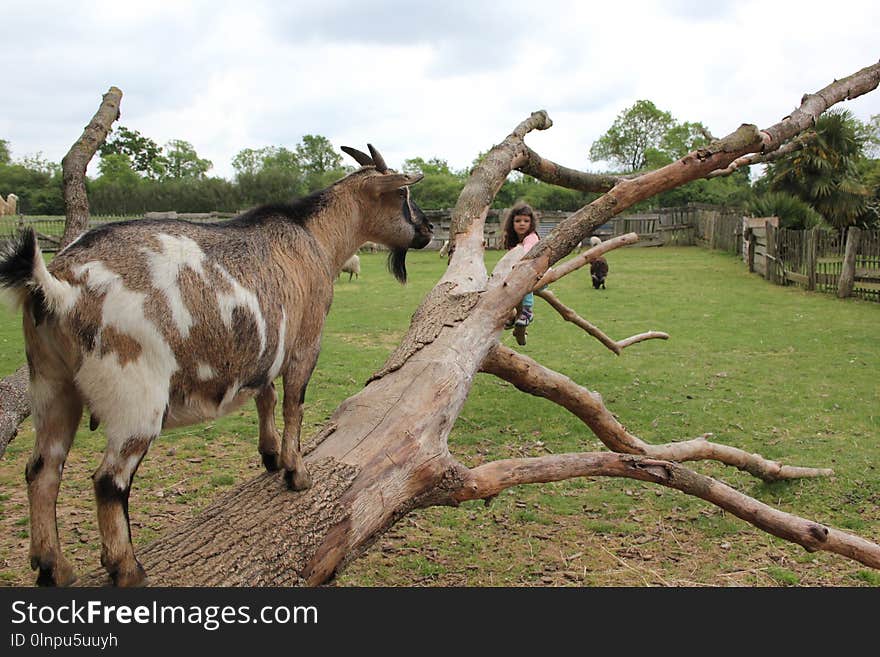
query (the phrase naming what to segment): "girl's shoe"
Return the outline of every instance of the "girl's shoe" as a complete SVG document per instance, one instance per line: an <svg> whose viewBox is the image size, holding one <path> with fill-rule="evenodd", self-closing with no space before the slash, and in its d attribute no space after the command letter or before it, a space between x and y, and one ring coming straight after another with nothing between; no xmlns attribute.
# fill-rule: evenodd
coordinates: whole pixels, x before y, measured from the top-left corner
<svg viewBox="0 0 880 657"><path fill-rule="evenodd" d="M524 307L518 316L515 321L515 326L526 326L533 321L533 313L531 309L532 308Z"/></svg>

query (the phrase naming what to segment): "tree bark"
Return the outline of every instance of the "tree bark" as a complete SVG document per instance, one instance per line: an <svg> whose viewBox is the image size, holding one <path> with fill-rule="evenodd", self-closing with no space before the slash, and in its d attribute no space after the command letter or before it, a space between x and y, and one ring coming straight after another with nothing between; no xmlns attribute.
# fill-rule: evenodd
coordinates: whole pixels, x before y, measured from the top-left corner
<svg viewBox="0 0 880 657"><path fill-rule="evenodd" d="M22 421L31 414L28 390L29 371L27 365L23 365L13 374L0 381L0 458L4 454L8 444L17 434L18 428Z"/></svg>
<svg viewBox="0 0 880 657"><path fill-rule="evenodd" d="M87 229L90 214L85 182L87 167L98 148L104 141L114 121L119 118L122 93L117 87L111 87L103 97L101 105L81 136L74 144L62 160L62 166L66 220L64 233L60 245L61 250Z"/></svg>

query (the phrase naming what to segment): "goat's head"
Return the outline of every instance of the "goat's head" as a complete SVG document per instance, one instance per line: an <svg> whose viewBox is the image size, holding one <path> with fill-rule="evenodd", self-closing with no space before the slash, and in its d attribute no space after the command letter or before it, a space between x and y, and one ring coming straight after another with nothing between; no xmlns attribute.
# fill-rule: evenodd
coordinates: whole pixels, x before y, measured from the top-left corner
<svg viewBox="0 0 880 657"><path fill-rule="evenodd" d="M354 148L343 146L342 150L364 167L360 181L372 207L370 219L367 223L368 239L386 245L389 249L388 268L400 282L406 282L405 256L409 248L419 249L428 245L433 238L433 227L411 196L409 186L421 180L423 174L407 175L388 168L383 158L373 146L369 144L370 156Z"/></svg>

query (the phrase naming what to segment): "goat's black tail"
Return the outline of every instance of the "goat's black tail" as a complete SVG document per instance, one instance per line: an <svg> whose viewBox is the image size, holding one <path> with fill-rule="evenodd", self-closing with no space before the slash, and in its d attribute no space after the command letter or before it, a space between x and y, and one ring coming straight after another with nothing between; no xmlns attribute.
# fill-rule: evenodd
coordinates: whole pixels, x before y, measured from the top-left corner
<svg viewBox="0 0 880 657"><path fill-rule="evenodd" d="M32 311L37 322L47 313L72 305L76 298L76 293L69 283L57 279L48 271L37 242L36 235L32 228L26 228L19 235L8 242L0 251L0 292L4 293L5 300L15 307L22 305L29 296L32 300Z"/></svg>
<svg viewBox="0 0 880 657"><path fill-rule="evenodd" d="M0 287L13 291L23 291L32 284L34 276L34 263L39 254L35 233L32 228L28 227L7 243L0 253Z"/></svg>

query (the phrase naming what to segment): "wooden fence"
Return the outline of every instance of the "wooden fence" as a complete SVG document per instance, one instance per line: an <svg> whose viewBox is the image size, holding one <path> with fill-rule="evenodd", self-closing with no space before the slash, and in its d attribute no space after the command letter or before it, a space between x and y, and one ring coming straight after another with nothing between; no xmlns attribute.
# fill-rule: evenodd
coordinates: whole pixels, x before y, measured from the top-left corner
<svg viewBox="0 0 880 657"><path fill-rule="evenodd" d="M744 218L738 210L702 204L684 206L618 216L592 232L604 239L634 231L641 237L636 246L696 245L742 255L749 269L780 285L797 284L809 289L880 302L880 231L849 230L846 243L836 232L819 230L797 231L776 228L779 220ZM26 226L34 227L44 251L56 251L63 231L65 217L16 216L0 219L0 242ZM485 226L485 237L488 249L503 249L502 221L505 210L489 210ZM429 248L440 249L449 236L451 210L432 210L425 213L435 225L435 237ZM178 218L193 221L217 221L234 215L227 213L172 213L149 213L143 218ZM544 237L572 213L561 211L540 211L539 234ZM109 222L135 217L91 217L90 228Z"/></svg>
<svg viewBox="0 0 880 657"><path fill-rule="evenodd" d="M593 234L603 239L631 232L639 233L640 239L636 246L689 245L699 244L716 248L734 249L742 229L738 223L728 219L741 216L735 212L714 206L692 204L688 206L676 208L665 208L649 212L619 216L594 230ZM36 231L42 251L51 252L56 251L63 232L65 218L58 216L16 216L0 220L0 241L29 225ZM89 228L115 221L142 218L177 218L192 221L216 221L233 215L229 213L148 213L143 217L100 216L90 218ZM491 209L488 213L485 225L485 237L488 249L503 249L502 223L506 210ZM439 249L449 237L451 209L424 211L435 226L435 236L429 248ZM558 210L541 210L539 214L538 234L543 238L572 213Z"/></svg>
<svg viewBox="0 0 880 657"><path fill-rule="evenodd" d="M0 219L0 241L6 240L27 227L32 228L37 235L40 247L45 252L53 252L57 251L62 237L66 218L62 216L17 215ZM91 216L89 222L89 229L108 223L136 219L180 219L199 222L212 222L236 216L232 213L223 213L219 212L201 213L151 212L141 216Z"/></svg>
<svg viewBox="0 0 880 657"><path fill-rule="evenodd" d="M827 231L816 228L809 230L791 230L774 227L769 221L764 225L746 229L746 250L743 254L750 271L756 272L775 284L784 285L797 284L807 289L836 294L841 297L855 296L880 303L880 231L863 231L856 228L849 228L845 242L836 231Z"/></svg>

